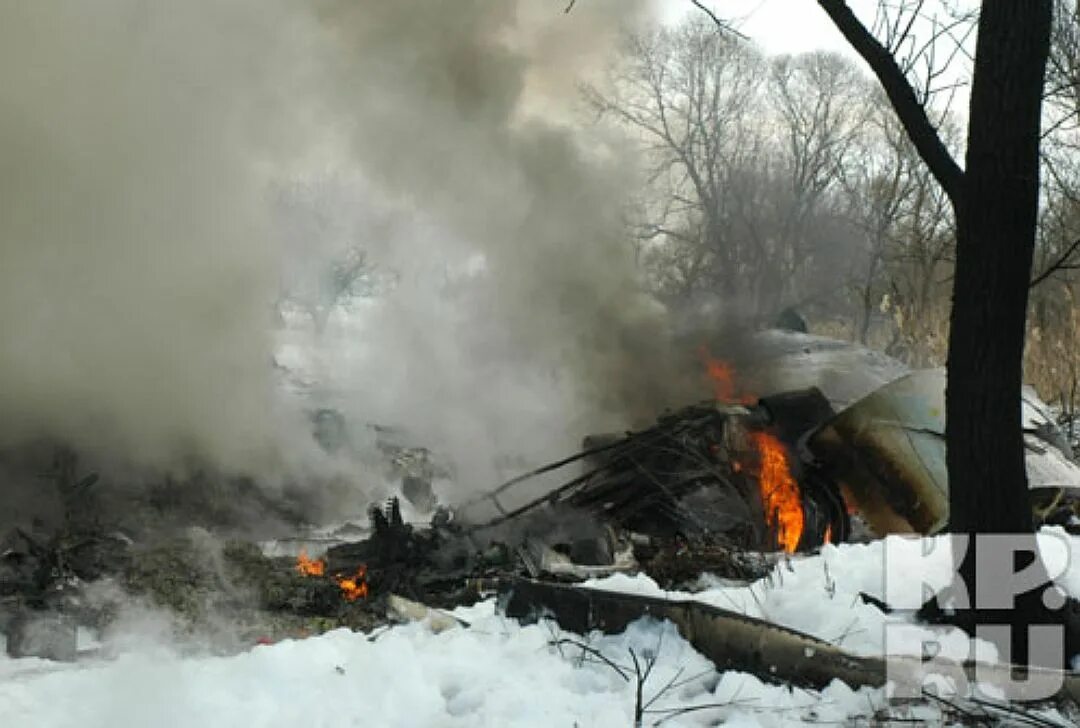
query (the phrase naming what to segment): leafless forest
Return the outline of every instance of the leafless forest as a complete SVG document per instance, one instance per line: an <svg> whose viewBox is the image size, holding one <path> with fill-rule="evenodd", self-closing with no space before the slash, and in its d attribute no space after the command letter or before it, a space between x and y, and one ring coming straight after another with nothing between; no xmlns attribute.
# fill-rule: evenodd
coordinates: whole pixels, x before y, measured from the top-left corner
<svg viewBox="0 0 1080 728"><path fill-rule="evenodd" d="M602 122L618 125L638 142L650 161L638 203L628 211L636 257L652 289L668 306L689 316L711 307L766 324L792 306L809 321L811 330L868 344L918 367L945 364L955 229L948 199L914 149L883 93L854 60L834 53L766 56L751 39L721 28L702 13L680 27L627 36L606 88L591 86L583 90L588 107ZM1080 231L1080 169L1077 164L1077 75L1080 71L1080 35L1073 12L1063 5L1057 15L1046 95L1043 190L1024 373L1044 398L1072 412L1076 405L1080 358L1080 309L1077 305ZM919 17L921 3L882 6L876 30L901 63L953 156L962 156L965 73L975 20L969 14Z"/></svg>

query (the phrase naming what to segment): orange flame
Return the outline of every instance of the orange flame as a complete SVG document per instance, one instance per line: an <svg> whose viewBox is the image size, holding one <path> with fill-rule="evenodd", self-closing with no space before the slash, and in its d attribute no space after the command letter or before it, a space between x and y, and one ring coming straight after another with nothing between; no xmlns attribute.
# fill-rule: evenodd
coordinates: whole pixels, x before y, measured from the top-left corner
<svg viewBox="0 0 1080 728"><path fill-rule="evenodd" d="M829 524L826 529L823 539L824 544L832 544L832 526L833 525Z"/></svg>
<svg viewBox="0 0 1080 728"><path fill-rule="evenodd" d="M735 381L735 373L733 368L729 363L713 358L703 345L698 350L705 366L707 376L713 387L714 398L720 403L730 403L751 404L755 400L752 396L744 393L740 393Z"/></svg>
<svg viewBox="0 0 1080 728"><path fill-rule="evenodd" d="M360 565L353 576L341 574L335 574L332 578L342 592L343 598L350 602L367 597L369 590L366 580L366 566ZM312 559L307 556L306 550L302 549L297 557L296 568L297 572L304 576L311 577L323 577L326 572L326 563L324 559Z"/></svg>
<svg viewBox="0 0 1080 728"><path fill-rule="evenodd" d="M311 559L308 557L305 549L302 548L297 558L296 569L299 574L306 576L322 576L325 572L326 562L321 559Z"/></svg>
<svg viewBox="0 0 1080 728"><path fill-rule="evenodd" d="M789 554L796 551L804 526L804 519L799 488L789 469L785 446L774 436L765 432L755 432L750 434L760 455L759 486L761 491L766 523L776 531L778 544Z"/></svg>
<svg viewBox="0 0 1080 728"><path fill-rule="evenodd" d="M368 594L368 586L366 580L366 567L361 565L352 577L348 577L343 575L335 575L334 580L342 591L345 599L350 602L355 601L360 598L366 598Z"/></svg>

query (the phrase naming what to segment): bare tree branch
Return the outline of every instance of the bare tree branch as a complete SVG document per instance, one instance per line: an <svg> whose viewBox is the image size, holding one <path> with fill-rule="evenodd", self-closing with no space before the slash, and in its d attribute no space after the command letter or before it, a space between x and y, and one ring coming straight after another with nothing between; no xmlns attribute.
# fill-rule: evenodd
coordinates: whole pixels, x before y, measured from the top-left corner
<svg viewBox="0 0 1080 728"><path fill-rule="evenodd" d="M893 55L871 34L843 0L818 0L819 4L851 45L867 63L878 79L894 107L901 122L919 153L956 208L962 195L963 171L950 154L928 117L926 111Z"/></svg>
<svg viewBox="0 0 1080 728"><path fill-rule="evenodd" d="M1071 257L1080 247L1080 238L1078 238L1051 264L1041 273L1037 276L1029 283L1029 287L1033 287L1043 282L1056 272L1063 270L1071 270L1080 269L1080 263L1072 264L1068 262Z"/></svg>
<svg viewBox="0 0 1080 728"><path fill-rule="evenodd" d="M730 33L744 40L748 40L747 36L736 29L729 23L718 17L711 9L706 6L699 0L691 0L692 4L706 14L712 20L719 30Z"/></svg>
<svg viewBox="0 0 1080 728"><path fill-rule="evenodd" d="M601 663L605 664L618 674L624 681L629 682L630 678L627 668L618 664L598 650L578 640L567 638L554 638L547 643L553 647L559 648L563 645L570 645L581 649L583 655L590 655Z"/></svg>

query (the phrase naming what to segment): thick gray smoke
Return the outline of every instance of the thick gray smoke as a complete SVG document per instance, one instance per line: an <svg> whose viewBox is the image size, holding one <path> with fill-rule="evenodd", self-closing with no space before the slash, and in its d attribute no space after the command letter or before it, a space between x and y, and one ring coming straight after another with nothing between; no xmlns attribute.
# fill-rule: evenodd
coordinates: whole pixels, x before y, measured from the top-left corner
<svg viewBox="0 0 1080 728"><path fill-rule="evenodd" d="M273 456L269 320L276 276L261 191L272 166L294 153L307 123L290 109L290 93L304 85L293 62L300 51L287 32L271 23L273 3L251 2L21 2L4 0L0 10L0 274L0 441L7 445L42 436L62 439L84 449L139 464L173 465L189 456L229 467L241 467Z"/></svg>
<svg viewBox="0 0 1080 728"><path fill-rule="evenodd" d="M467 478L483 481L493 452L553 453L575 446L583 433L598 427L626 427L634 415L655 414L659 392L670 385L663 361L668 351L655 304L640 294L621 214L634 171L612 146L562 125L582 75L602 69L618 32L644 8L644 3L585 2L568 17L546 3L496 4L479 0L439 6L415 0L361 7L346 2L325 5L325 19L352 56L337 87L353 95L349 147L374 186L392 193L403 208L418 211L425 221L410 233L371 243L389 265L405 272L403 283L367 332L379 378L394 382L367 400L377 412L406 417L409 425L454 451L460 464L474 466Z"/></svg>
<svg viewBox="0 0 1080 728"><path fill-rule="evenodd" d="M48 435L137 464L169 465L190 456L237 471L261 471L281 461L283 422L271 370L273 307L286 260L268 201L273 184L326 174L358 180L339 213L378 266L395 272L399 284L355 327L328 332L319 355L321 385L345 393L342 407L357 421L392 421L445 448L481 486L498 452L542 452L573 445L589 428L623 426L669 402L671 376L660 311L639 291L621 216L634 167L608 139L572 128L574 83L601 67L620 29L648 17L646 1L592 0L564 16L561 3L470 0L454 2L313 0L307 4L274 0L0 2L0 331L0 445Z"/></svg>

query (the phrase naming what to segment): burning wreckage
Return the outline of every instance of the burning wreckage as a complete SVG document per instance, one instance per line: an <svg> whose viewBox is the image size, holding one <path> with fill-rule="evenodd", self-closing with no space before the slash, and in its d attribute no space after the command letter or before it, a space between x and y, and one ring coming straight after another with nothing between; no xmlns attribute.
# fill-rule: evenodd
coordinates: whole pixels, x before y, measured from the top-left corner
<svg viewBox="0 0 1080 728"><path fill-rule="evenodd" d="M704 572L747 582L769 574L781 553L811 552L824 544L896 533L933 534L949 520L944 449L944 371L911 371L880 353L832 340L789 332L765 332L757 337L758 361L736 380L734 366L705 357L714 398L661 416L653 426L635 432L586 436L581 452L521 475L453 509L438 507L426 528L406 524L396 498L370 512L370 526L357 541L340 532L289 555L270 556L253 543L229 542L208 558L206 546L189 537L183 544L143 548L126 537L84 525L46 537L21 529L9 537L0 562L0 606L9 654L75 659L75 624L101 625L113 616L107 602L85 598L95 581L108 577L195 622L210 608L238 613L237 644L316 632L340 626L364 630L399 619L431 618L436 625L453 620L439 610L499 593L505 614L522 620L551 615L566 629L618 631L643 614L672 620L691 643L721 667L734 667L770 679L819 688L838 676L853 686L885 683L883 659L854 656L815 638L714 606L592 590L574 583L617 571L645 571L663 587L689 586ZM1034 522L1074 528L1080 501L1080 472L1067 439L1045 404L1027 390L1022 404ZM420 511L431 506L431 460L398 447L393 453L405 495ZM57 483L71 496L93 488L94 475L78 478L70 462Z"/></svg>
<svg viewBox="0 0 1080 728"><path fill-rule="evenodd" d="M547 512L585 513L616 531L654 540L711 541L742 552L809 551L825 543L898 533L933 534L943 529L948 519L948 489L944 444L944 369L911 371L875 352L820 337L768 331L761 339L788 346L743 381L766 379L804 385L756 397L737 387L733 366L707 358L706 365L716 393L715 399L662 415L654 426L634 433L586 436L582 452L516 478L456 509L456 517L475 535ZM1068 438L1033 391L1025 388L1022 404L1023 429L1035 524L1075 525L1080 494L1080 473ZM580 462L584 471L538 493L532 480Z"/></svg>

